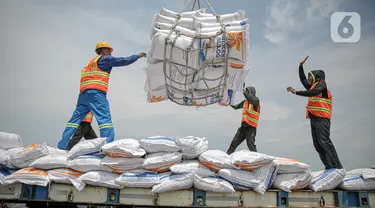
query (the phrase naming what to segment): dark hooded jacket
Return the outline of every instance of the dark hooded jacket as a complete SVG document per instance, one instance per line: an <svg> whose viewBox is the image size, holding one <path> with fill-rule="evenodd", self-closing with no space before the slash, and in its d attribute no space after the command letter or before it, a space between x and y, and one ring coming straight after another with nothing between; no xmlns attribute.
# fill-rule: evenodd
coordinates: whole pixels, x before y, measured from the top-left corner
<svg viewBox="0 0 375 208"><path fill-rule="evenodd" d="M309 89L311 88L311 85L309 85L305 75L304 70L302 65L300 65L299 70L299 75L301 83L302 83L306 90L304 91L298 91L297 90L296 95L304 96L306 97L320 95L318 94L322 93L322 97L327 98L328 98L327 87L324 81L325 79L325 74L323 70L314 70L308 73L313 77L313 83L319 82L318 83L313 89Z"/></svg>
<svg viewBox="0 0 375 208"><path fill-rule="evenodd" d="M253 104L255 110L258 110L259 104L259 99L260 98L256 97L256 91L254 87L247 87L243 93L243 94L246 99L246 100L244 100L240 103L236 105L231 105L232 108L236 110L238 109L242 109L245 102L247 100L250 103L248 104ZM247 127L251 126L244 122L243 121L242 125Z"/></svg>

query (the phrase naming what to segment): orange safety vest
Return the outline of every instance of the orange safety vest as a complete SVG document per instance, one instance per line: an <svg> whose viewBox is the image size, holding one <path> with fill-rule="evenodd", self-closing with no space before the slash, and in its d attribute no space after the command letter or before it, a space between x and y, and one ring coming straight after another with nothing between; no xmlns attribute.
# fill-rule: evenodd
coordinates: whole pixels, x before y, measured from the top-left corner
<svg viewBox="0 0 375 208"><path fill-rule="evenodd" d="M253 105L251 104L246 100L243 106L242 117L242 122L245 122L251 126L255 127L255 129L258 125L259 118L260 112L260 101L258 107L258 111L255 110Z"/></svg>
<svg viewBox="0 0 375 208"><path fill-rule="evenodd" d="M332 109L332 96L327 86L327 89L328 99L322 97L322 93L319 94L319 95L308 97L308 103L306 107L306 118L309 118L309 112L313 115L319 117L321 117L331 119ZM319 82L315 82L311 87L310 90L314 88Z"/></svg>
<svg viewBox="0 0 375 208"><path fill-rule="evenodd" d="M90 111L82 121L82 122L86 122L91 123L93 118L93 113Z"/></svg>
<svg viewBox="0 0 375 208"><path fill-rule="evenodd" d="M80 92L81 92L87 89L92 89L99 90L105 92L109 91L108 90L108 85L110 74L100 69L99 69L97 61L101 56L99 55L93 59L83 68L81 72L80 87Z"/></svg>

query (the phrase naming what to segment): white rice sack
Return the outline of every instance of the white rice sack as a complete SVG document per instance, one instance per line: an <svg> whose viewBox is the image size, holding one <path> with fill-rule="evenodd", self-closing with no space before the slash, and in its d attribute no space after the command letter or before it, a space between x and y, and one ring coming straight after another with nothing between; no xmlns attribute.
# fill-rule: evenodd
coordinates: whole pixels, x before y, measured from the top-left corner
<svg viewBox="0 0 375 208"><path fill-rule="evenodd" d="M375 169L364 168L362 169L354 169L347 172L342 182L340 183L339 188L349 191L368 191L375 190Z"/></svg>
<svg viewBox="0 0 375 208"><path fill-rule="evenodd" d="M260 153L256 152L253 152L249 150L241 150L235 152L230 155L231 159L231 162L236 166L244 170L252 171L262 166L269 164L273 161L275 157Z"/></svg>
<svg viewBox="0 0 375 208"><path fill-rule="evenodd" d="M116 180L117 183L125 187L144 188L150 188L152 187L160 181L158 172L146 171L140 171L138 172L126 172L120 175Z"/></svg>
<svg viewBox="0 0 375 208"><path fill-rule="evenodd" d="M7 150L12 148L23 147L22 141L19 135L11 133L1 132L0 133L0 149Z"/></svg>
<svg viewBox="0 0 375 208"><path fill-rule="evenodd" d="M174 165L169 168L172 173L177 174L188 173L192 173L205 177L212 176L215 174L212 171L202 164L197 160L185 160L180 163Z"/></svg>
<svg viewBox="0 0 375 208"><path fill-rule="evenodd" d="M114 173L110 173L102 171L91 171L89 172L88 172L79 177L80 180L85 183L92 186L97 186L111 188L117 189L121 189L122 187L115 181L118 177L118 175Z"/></svg>
<svg viewBox="0 0 375 208"><path fill-rule="evenodd" d="M64 155L68 156L69 151L67 150L63 150L56 148L48 146L47 145L48 153L48 154L55 155Z"/></svg>
<svg viewBox="0 0 375 208"><path fill-rule="evenodd" d="M194 187L199 190L210 192L230 193L234 193L235 191L233 186L227 181L223 179L216 177L201 177L195 174L194 175Z"/></svg>
<svg viewBox="0 0 375 208"><path fill-rule="evenodd" d="M274 188L279 189L286 192L291 192L295 190L298 190L306 188L311 183L312 177L311 173L310 171L306 171L304 172L298 173L294 173L278 174L275 179L272 186Z"/></svg>
<svg viewBox="0 0 375 208"><path fill-rule="evenodd" d="M31 185L46 186L49 184L50 180L47 172L33 168L29 167L28 168L24 168L15 172L10 175L6 177L3 184L6 185L17 183L21 183Z"/></svg>
<svg viewBox="0 0 375 208"><path fill-rule="evenodd" d="M266 191L270 189L277 175L277 166L276 166L272 163L265 165L255 170L254 173L256 177L256 179L260 181L260 182L254 189L254 191L258 192L258 193L263 195Z"/></svg>
<svg viewBox="0 0 375 208"><path fill-rule="evenodd" d="M350 175L349 176L345 176L343 180L338 187L341 189L349 191L371 191L375 190L375 179L364 179L364 178L360 176L356 176Z"/></svg>
<svg viewBox="0 0 375 208"><path fill-rule="evenodd" d="M37 159L48 154L48 150L46 142L42 144L33 144L25 147L21 150L16 152L9 152L8 156L8 161L7 163L14 167L21 168L29 167L30 164Z"/></svg>
<svg viewBox="0 0 375 208"><path fill-rule="evenodd" d="M336 188L343 180L347 171L344 169L328 169L326 170L314 172L312 173L313 177L313 178L310 185L309 184L309 188L315 192L323 191L328 190L332 190Z"/></svg>
<svg viewBox="0 0 375 208"><path fill-rule="evenodd" d="M231 168L236 169L236 168L231 162L231 157L226 153L220 150L207 150L199 156L199 160L200 162L211 170L215 172L219 171L220 169Z"/></svg>
<svg viewBox="0 0 375 208"><path fill-rule="evenodd" d="M234 187L240 187L240 189L248 190L252 189L257 186L260 182L256 177L256 176L253 172L249 171L240 170L228 169L220 169L218 173L220 177L224 178L225 179L231 183Z"/></svg>
<svg viewBox="0 0 375 208"><path fill-rule="evenodd" d="M106 156L101 160L101 164L102 166L106 166L112 169L115 173L120 174L125 172L128 170L138 169L141 168L143 163L145 159L143 158L126 158L114 157Z"/></svg>
<svg viewBox="0 0 375 208"><path fill-rule="evenodd" d="M198 41L194 41L194 39L190 37L184 36L178 36L176 40L173 48L173 52L171 60L169 60L172 48L171 42L167 44L166 51L166 59L173 62L179 64L188 66L194 68L198 68L198 55L199 51L194 49L198 49L199 45L198 46ZM151 46L149 54L149 58L153 60L164 60L165 42L169 34L159 32L155 34L152 40ZM190 45L192 50L190 51L188 56L186 56L186 52L183 50L187 50ZM170 37L170 40L174 40L177 36L172 34ZM185 62L187 57L187 63Z"/></svg>
<svg viewBox="0 0 375 208"><path fill-rule="evenodd" d="M162 7L160 11L160 14L166 16L174 18L177 18L178 15L182 17L187 17L191 18L196 15L197 12L204 13L206 12L206 10L205 8L197 9L199 10L190 11L179 13L169 10L163 7Z"/></svg>
<svg viewBox="0 0 375 208"><path fill-rule="evenodd" d="M82 191L84 188L86 184L79 179L79 178L82 174L81 172L70 169L63 168L59 169L49 170L48 173L49 177L52 182L66 184L72 184L78 191Z"/></svg>
<svg viewBox="0 0 375 208"><path fill-rule="evenodd" d="M8 170L2 169L0 169L0 184L3 185L3 183L6 177L10 175L11 174Z"/></svg>
<svg viewBox="0 0 375 208"><path fill-rule="evenodd" d="M223 14L220 15L220 19L224 22L231 21L235 21L230 19L235 19L237 20L242 17L242 19L244 18L246 13L242 10L238 10L238 11L233 13ZM200 17L206 17L210 20L212 20L213 21L203 21L206 22L218 22L218 20L217 20L215 15L213 14L197 11L194 17L197 17L198 21ZM213 20L215 20L216 18L216 21Z"/></svg>
<svg viewBox="0 0 375 208"><path fill-rule="evenodd" d="M0 149L0 168L4 166L5 166L6 162L7 158L6 160L7 157L6 154L7 156L7 151L2 149Z"/></svg>
<svg viewBox="0 0 375 208"><path fill-rule="evenodd" d="M142 166L142 168L143 168L149 171L164 172L168 171L170 167L178 163L182 160L182 153L178 152L157 152L159 153L154 153L148 154Z"/></svg>
<svg viewBox="0 0 375 208"><path fill-rule="evenodd" d="M72 160L68 160L67 166L70 168L80 172L100 171L113 172L113 170L107 166L102 165L101 163L102 159L100 157L96 156L87 155L85 156L79 156Z"/></svg>
<svg viewBox="0 0 375 208"><path fill-rule="evenodd" d="M197 21L194 24L195 30L201 29L204 28L221 27L220 23L209 23ZM248 20L247 18L245 19L236 21L226 22L224 24L225 27L235 27L242 26L248 24Z"/></svg>
<svg viewBox="0 0 375 208"><path fill-rule="evenodd" d="M204 136L203 138L191 136L188 136L186 137L177 138L176 140L176 144L182 148L183 157L186 159L194 159L199 157L199 155L208 150L208 141Z"/></svg>
<svg viewBox="0 0 375 208"><path fill-rule="evenodd" d="M98 139L85 140L80 142L74 146L73 147L69 152L68 157L68 159L73 159L76 157L86 155L101 155L104 153L101 151L101 147L106 144L106 138L96 138Z"/></svg>
<svg viewBox="0 0 375 208"><path fill-rule="evenodd" d="M282 158L278 157L273 160L274 164L277 165L278 169L278 173L282 174L283 173L297 173L306 171L310 170L311 166L308 165L297 160L286 158Z"/></svg>
<svg viewBox="0 0 375 208"><path fill-rule="evenodd" d="M365 179L375 179L375 169L366 168L363 168L359 169L354 169L346 172L346 176L360 176L364 178Z"/></svg>
<svg viewBox="0 0 375 208"><path fill-rule="evenodd" d="M145 138L139 141L141 147L145 149L147 153L166 152L177 152L181 150L181 147L177 146L175 140L173 139L161 136L154 136L146 138Z"/></svg>
<svg viewBox="0 0 375 208"><path fill-rule="evenodd" d="M172 173L167 176L163 177L157 185L154 185L151 191L153 193L160 193L173 191L180 190L188 189L192 188L194 180L194 175L193 173L189 173L175 174Z"/></svg>
<svg viewBox="0 0 375 208"><path fill-rule="evenodd" d="M102 151L107 155L113 157L123 157L127 158L140 157L144 156L146 153L144 149L142 149L138 141L139 140L131 139L120 139L122 140L117 140L110 143L106 144L101 147Z"/></svg>
<svg viewBox="0 0 375 208"><path fill-rule="evenodd" d="M22 151L23 149L23 147L19 147L17 148L13 148L6 150L5 154L3 156L3 160L0 164L0 168L5 169L18 169L18 168L10 164L9 158L13 158L16 157L17 153Z"/></svg>
<svg viewBox="0 0 375 208"><path fill-rule="evenodd" d="M175 18L166 16L159 14L155 14L153 18L153 25L155 25L155 23L165 23L174 24L176 20ZM178 22L178 24L177 25L185 28L193 30L194 28L194 22L193 18L186 17L182 17Z"/></svg>
<svg viewBox="0 0 375 208"><path fill-rule="evenodd" d="M54 155L55 154L51 154L39 158L34 161L34 162L30 164L30 167L33 167L39 169L45 170L61 168L66 168L67 166L67 155L58 154Z"/></svg>

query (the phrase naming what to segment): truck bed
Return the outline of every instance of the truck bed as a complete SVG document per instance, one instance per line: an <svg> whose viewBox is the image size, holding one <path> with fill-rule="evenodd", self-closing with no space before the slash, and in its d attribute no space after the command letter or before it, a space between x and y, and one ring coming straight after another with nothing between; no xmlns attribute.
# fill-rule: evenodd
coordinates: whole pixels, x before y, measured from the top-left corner
<svg viewBox="0 0 375 208"><path fill-rule="evenodd" d="M84 190L79 192L71 185L53 183L48 187L33 186L22 184L15 184L4 186L0 186L0 200L4 203L25 203L36 202L54 207L53 204L78 205L78 204L87 205L121 206L142 207L148 207L152 206L161 207L370 207L371 203L375 205L375 191L369 192L349 192L337 190L315 193L308 190L304 190L288 193L278 190L270 190L263 195L261 195L253 191L238 191L235 193L220 193L206 192L194 189L175 191L152 195L150 189L134 188L125 188L120 190L101 187L86 186Z"/></svg>

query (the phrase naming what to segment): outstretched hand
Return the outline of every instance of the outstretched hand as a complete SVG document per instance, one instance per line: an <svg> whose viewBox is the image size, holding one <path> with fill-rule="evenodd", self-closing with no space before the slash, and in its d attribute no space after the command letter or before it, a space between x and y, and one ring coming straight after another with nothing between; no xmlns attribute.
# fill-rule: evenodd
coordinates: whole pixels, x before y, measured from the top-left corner
<svg viewBox="0 0 375 208"><path fill-rule="evenodd" d="M305 59L300 62L300 65L303 65L309 57L308 55Z"/></svg>
<svg viewBox="0 0 375 208"><path fill-rule="evenodd" d="M292 93L295 94L296 94L296 90L291 87L289 87L288 86L287 91Z"/></svg>
<svg viewBox="0 0 375 208"><path fill-rule="evenodd" d="M139 55L139 57L143 58L141 57L147 57L147 54L143 52L142 51Z"/></svg>

